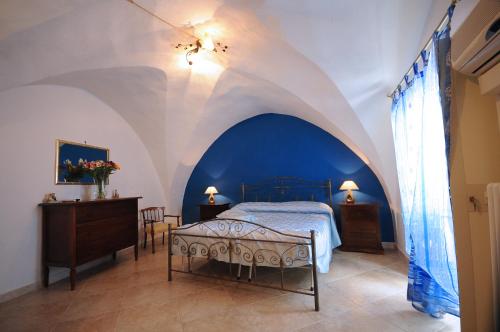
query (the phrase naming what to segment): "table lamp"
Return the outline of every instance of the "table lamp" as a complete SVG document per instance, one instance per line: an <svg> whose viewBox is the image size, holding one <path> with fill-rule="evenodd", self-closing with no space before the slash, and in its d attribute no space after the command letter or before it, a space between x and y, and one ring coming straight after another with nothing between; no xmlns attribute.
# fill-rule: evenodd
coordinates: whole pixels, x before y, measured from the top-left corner
<svg viewBox="0 0 500 332"><path fill-rule="evenodd" d="M347 204L354 204L355 200L353 195L352 190L359 190L359 188L354 181L350 180L345 180L347 181L344 181L339 189L340 190L348 190L345 202Z"/></svg>
<svg viewBox="0 0 500 332"><path fill-rule="evenodd" d="M209 194L209 203L210 205L214 205L215 203L215 199L214 194L218 194L218 193L217 189L213 186L210 186L206 189L205 194Z"/></svg>

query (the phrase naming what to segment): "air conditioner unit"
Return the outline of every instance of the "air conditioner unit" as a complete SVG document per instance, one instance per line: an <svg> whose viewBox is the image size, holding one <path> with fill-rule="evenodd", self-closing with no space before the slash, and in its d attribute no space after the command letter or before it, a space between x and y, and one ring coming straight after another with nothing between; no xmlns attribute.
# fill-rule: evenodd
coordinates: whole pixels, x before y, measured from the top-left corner
<svg viewBox="0 0 500 332"><path fill-rule="evenodd" d="M493 13L490 6L480 6L481 2L471 13L459 30L455 34L452 38L452 63L453 68L464 74L471 76L477 76L481 75L497 64L500 60L500 12L497 1L495 1L497 5L493 7ZM453 47L458 42L458 46Z"/></svg>

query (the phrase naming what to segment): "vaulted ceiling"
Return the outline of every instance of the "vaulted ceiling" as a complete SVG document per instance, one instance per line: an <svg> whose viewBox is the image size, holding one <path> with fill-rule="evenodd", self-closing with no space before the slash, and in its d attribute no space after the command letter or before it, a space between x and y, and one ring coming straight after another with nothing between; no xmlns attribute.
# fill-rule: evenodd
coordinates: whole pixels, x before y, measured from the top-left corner
<svg viewBox="0 0 500 332"><path fill-rule="evenodd" d="M194 166L208 146L223 132L234 124L254 115L271 112L294 115L316 124L339 138L369 164L382 181L390 201L397 207L399 200L390 121L390 101L386 96L398 82L429 33L429 27L435 26L450 2L445 0L327 0L305 1L273 0L246 1L240 0L135 0L179 28L174 28L159 21L125 0L2 0L0 4L0 91L30 85L62 85L83 89L105 102L126 120L146 146L171 204L180 205L185 184ZM215 38L230 46L228 54L213 56L208 64L188 66L174 44L194 41L186 33L198 35L208 28Z"/></svg>

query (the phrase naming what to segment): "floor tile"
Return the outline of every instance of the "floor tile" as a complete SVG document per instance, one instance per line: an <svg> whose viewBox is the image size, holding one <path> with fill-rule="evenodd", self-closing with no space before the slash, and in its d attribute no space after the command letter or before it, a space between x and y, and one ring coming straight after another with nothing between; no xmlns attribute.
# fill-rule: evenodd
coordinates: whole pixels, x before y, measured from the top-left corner
<svg viewBox="0 0 500 332"><path fill-rule="evenodd" d="M60 322L55 325L51 330L51 332L104 332L114 331L115 329L118 316L118 312L112 312L92 317Z"/></svg>
<svg viewBox="0 0 500 332"><path fill-rule="evenodd" d="M389 270L379 269L362 273L353 277L340 279L326 284L327 287L334 292L358 304L362 304L376 301L395 294L405 294L407 281L403 278L394 273Z"/></svg>
<svg viewBox="0 0 500 332"><path fill-rule="evenodd" d="M355 309L337 315L336 317L323 320L317 323L310 325L298 330L302 332L310 331L313 332L320 332L324 331L333 332L371 331L398 332L405 332L405 331L376 316L359 309Z"/></svg>
<svg viewBox="0 0 500 332"><path fill-rule="evenodd" d="M81 295L71 303L62 316L61 314L60 320L73 320L85 318L89 318L120 310L122 305L122 299L125 290L119 289L118 290L102 291L104 292L87 295Z"/></svg>
<svg viewBox="0 0 500 332"><path fill-rule="evenodd" d="M393 324L408 332L413 332L422 331L422 327L425 326L426 331L431 332L441 331L446 328L451 329L448 331L459 331L459 318L451 315L447 315L442 319L437 319L416 310L412 307L411 303L406 300L406 297L398 294L370 303L365 304L362 308L368 312L380 318Z"/></svg>
<svg viewBox="0 0 500 332"><path fill-rule="evenodd" d="M178 319L175 302L171 302L173 303L160 305L152 304L139 305L124 309L119 314L116 325L116 331L182 331L182 325Z"/></svg>

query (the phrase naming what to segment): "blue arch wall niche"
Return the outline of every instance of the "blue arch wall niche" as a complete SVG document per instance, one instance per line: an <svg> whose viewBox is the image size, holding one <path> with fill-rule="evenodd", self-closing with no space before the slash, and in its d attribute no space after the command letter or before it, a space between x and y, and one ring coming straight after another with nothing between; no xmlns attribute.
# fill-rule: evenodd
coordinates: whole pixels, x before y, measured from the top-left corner
<svg viewBox="0 0 500 332"><path fill-rule="evenodd" d="M208 199L204 192L207 187L212 185L216 187L220 194L215 196L218 204L228 202L234 204L241 202L241 183L256 183L261 180L277 176L296 176L304 179L317 180L332 179L334 204L342 203L346 193L337 190L345 179L353 179L361 189L355 193L357 202L374 202L379 203L382 241L394 242L394 235L391 211L381 184L369 167L346 146L333 136L315 125L295 117L278 114L264 114L246 120L237 124L222 134L209 148L195 167L187 183L183 203L183 223L192 223L199 220L199 204L206 203ZM338 206L334 206L335 216L338 223L340 218Z"/></svg>

